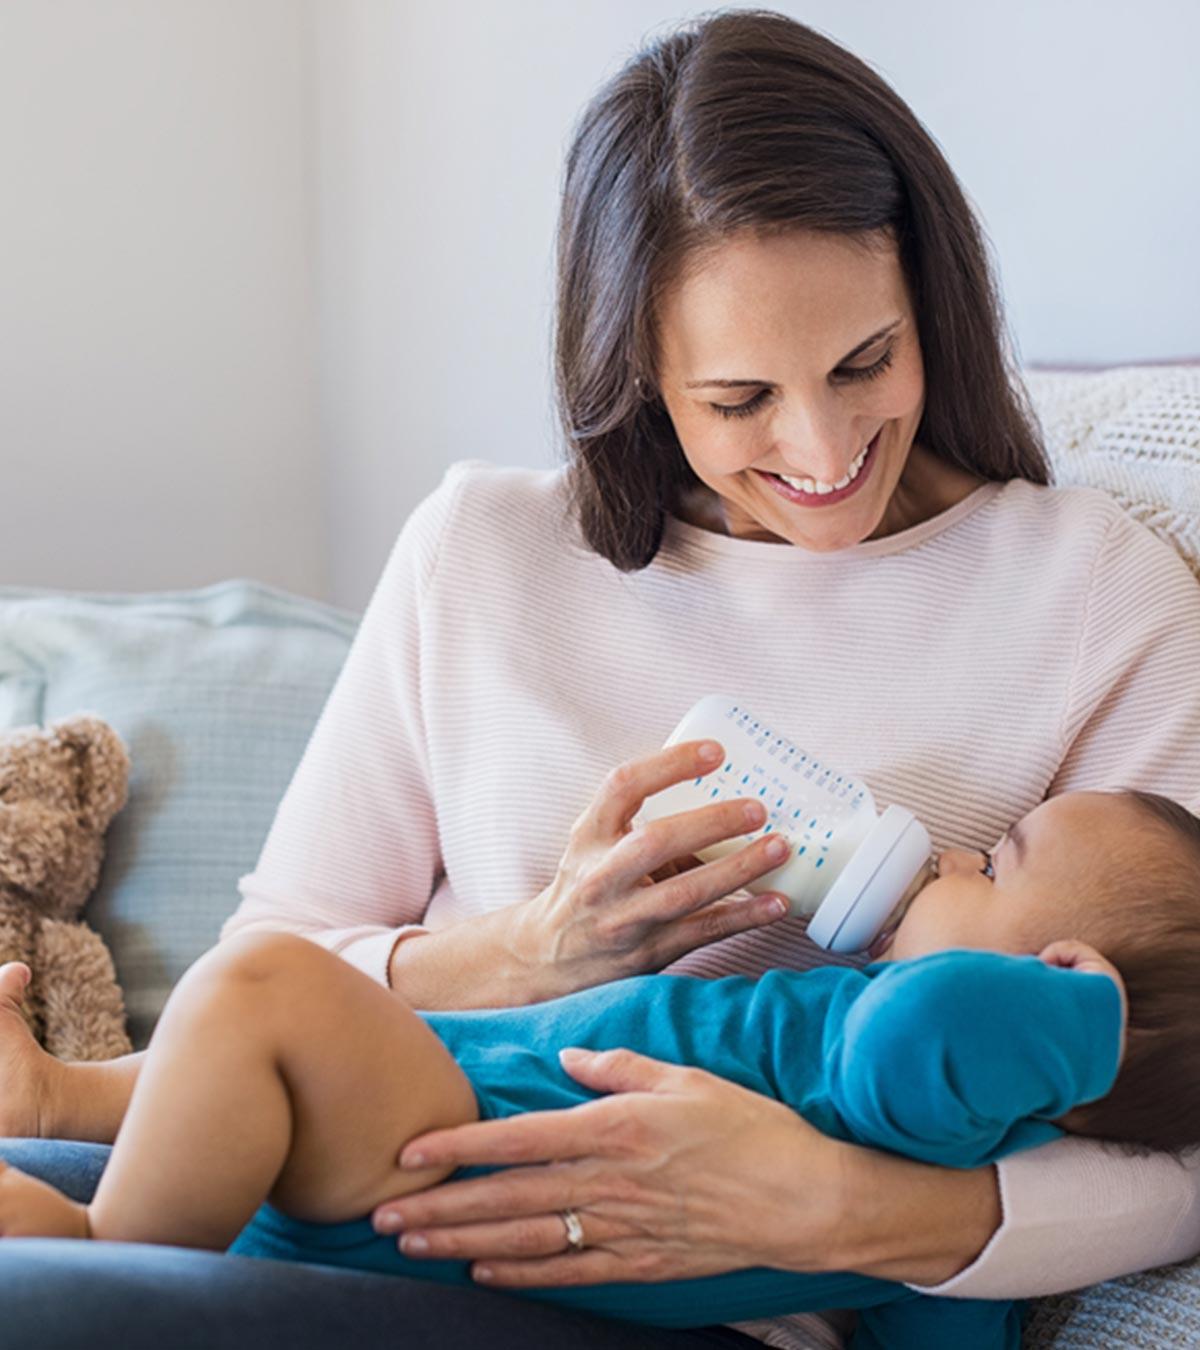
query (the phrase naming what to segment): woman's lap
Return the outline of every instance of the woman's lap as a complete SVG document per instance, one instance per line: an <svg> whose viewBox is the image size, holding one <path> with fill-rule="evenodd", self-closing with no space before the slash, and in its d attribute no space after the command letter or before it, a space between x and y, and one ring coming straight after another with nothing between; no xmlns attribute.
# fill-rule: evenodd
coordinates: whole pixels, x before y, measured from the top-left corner
<svg viewBox="0 0 1200 1350"><path fill-rule="evenodd" d="M6 1332L18 1343L54 1350L102 1339L130 1350L246 1345L257 1350L313 1350L344 1345L351 1338L388 1343L401 1334L409 1350L476 1345L492 1350L527 1350L530 1344L568 1344L580 1350L745 1350L760 1344L727 1328L672 1331L610 1321L479 1289L457 1288L395 1277L160 1246L35 1239L6 1239L0 1269L0 1298ZM106 1145L49 1140L0 1140L0 1157L86 1201L93 1193L110 1151Z"/></svg>

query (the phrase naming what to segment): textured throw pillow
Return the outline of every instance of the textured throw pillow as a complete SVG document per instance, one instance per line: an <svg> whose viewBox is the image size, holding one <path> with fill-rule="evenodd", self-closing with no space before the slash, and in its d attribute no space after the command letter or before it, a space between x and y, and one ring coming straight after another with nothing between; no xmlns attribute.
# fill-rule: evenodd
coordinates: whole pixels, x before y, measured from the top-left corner
<svg viewBox="0 0 1200 1350"><path fill-rule="evenodd" d="M1076 1292L1035 1300L1031 1305L1022 1340L1023 1350L1163 1350L1167 1347L1200 1347L1200 1262L1196 1261L1115 1279Z"/></svg>
<svg viewBox="0 0 1200 1350"><path fill-rule="evenodd" d="M216 941L221 923L238 904L237 879L253 868L273 817L351 643L359 616L256 583L235 579L194 591L111 595L0 587L0 728L47 722L77 712L92 711L119 731L132 756L129 801L110 826L101 882L89 904L88 919L109 945L126 999L133 1046L143 1048L172 986L190 964Z"/></svg>
<svg viewBox="0 0 1200 1350"><path fill-rule="evenodd" d="M1057 484L1098 487L1110 493L1137 519L1173 546L1200 578L1200 365L1127 367L1085 372L1031 371L1025 380L1041 421Z"/></svg>

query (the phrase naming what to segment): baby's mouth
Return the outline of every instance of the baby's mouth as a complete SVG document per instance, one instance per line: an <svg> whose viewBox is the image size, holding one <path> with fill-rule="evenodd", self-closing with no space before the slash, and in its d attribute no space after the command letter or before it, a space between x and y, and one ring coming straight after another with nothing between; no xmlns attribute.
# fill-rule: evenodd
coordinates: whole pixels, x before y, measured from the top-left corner
<svg viewBox="0 0 1200 1350"><path fill-rule="evenodd" d="M869 961L875 961L885 954L890 946L899 927L899 921L887 926L866 950Z"/></svg>
<svg viewBox="0 0 1200 1350"><path fill-rule="evenodd" d="M867 955L870 962L879 959L891 945L909 909L919 893L938 876L938 857L935 853L924 864L913 879L885 921L879 933L867 949Z"/></svg>

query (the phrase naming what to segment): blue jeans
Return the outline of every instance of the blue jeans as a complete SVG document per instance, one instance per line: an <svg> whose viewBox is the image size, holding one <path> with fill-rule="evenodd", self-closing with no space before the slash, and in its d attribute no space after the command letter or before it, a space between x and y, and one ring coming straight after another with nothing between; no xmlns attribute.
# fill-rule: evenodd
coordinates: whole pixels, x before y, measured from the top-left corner
<svg viewBox="0 0 1200 1350"><path fill-rule="evenodd" d="M404 1346L405 1350L530 1350L530 1346L560 1346L578 1350L761 1350L761 1343L723 1326L681 1332L619 1322L480 1289L439 1285L420 1280L163 1246L45 1239L6 1239L0 1246L0 1347L74 1350L83 1345L119 1346L127 1350L336 1350L348 1345ZM109 1146L65 1141L0 1139L0 1157L84 1202L90 1199L109 1156Z"/></svg>

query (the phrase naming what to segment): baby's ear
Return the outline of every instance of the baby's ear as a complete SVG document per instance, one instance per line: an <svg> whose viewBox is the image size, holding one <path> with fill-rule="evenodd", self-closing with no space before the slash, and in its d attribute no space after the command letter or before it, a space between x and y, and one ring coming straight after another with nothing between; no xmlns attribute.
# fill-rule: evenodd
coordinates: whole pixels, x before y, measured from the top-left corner
<svg viewBox="0 0 1200 1350"><path fill-rule="evenodd" d="M1038 953L1039 959L1048 965L1061 968L1094 970L1109 964L1099 951L1091 945L1075 939L1063 939L1050 943Z"/></svg>

